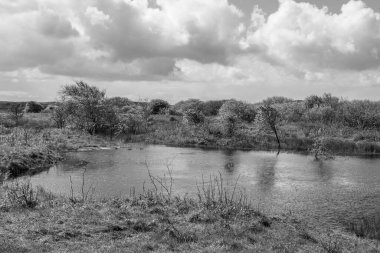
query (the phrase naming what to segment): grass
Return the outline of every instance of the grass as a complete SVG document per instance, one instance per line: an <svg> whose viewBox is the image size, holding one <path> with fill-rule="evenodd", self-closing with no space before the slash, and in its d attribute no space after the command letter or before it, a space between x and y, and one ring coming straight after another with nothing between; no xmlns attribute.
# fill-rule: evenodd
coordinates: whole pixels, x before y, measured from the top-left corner
<svg viewBox="0 0 380 253"><path fill-rule="evenodd" d="M32 128L20 127L10 128L0 127L0 178L12 178L27 174L33 174L49 168L64 157L65 151L75 151L81 149L96 149L101 147L120 146L118 142L110 142L107 138L99 136L92 136L79 131L67 129L45 128Z"/></svg>
<svg viewBox="0 0 380 253"><path fill-rule="evenodd" d="M353 222L348 226L350 231L354 232L358 237L368 238L373 239L380 241L380 215L369 217L364 217L358 221L354 222Z"/></svg>
<svg viewBox="0 0 380 253"><path fill-rule="evenodd" d="M211 182L203 182L198 188L198 198L190 198L186 196L174 196L160 187L147 189L137 195L132 189L130 197L98 200L92 199L73 203L68 197L51 195L40 188L35 191L29 183L9 183L4 187L0 195L0 252L172 252L372 252L376 252L376 244L368 240L360 240L350 235L336 232L326 233L308 228L288 217L268 217L251 206L245 193L236 187L228 188L224 186L221 177L214 177ZM159 186L160 182L167 188L172 180L167 181L151 175L151 179Z"/></svg>

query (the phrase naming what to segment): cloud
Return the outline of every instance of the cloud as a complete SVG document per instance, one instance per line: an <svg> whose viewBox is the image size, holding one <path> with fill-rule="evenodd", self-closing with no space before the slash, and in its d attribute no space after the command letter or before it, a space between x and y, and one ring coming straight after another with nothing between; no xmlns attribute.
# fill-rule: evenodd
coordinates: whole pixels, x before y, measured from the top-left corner
<svg viewBox="0 0 380 253"><path fill-rule="evenodd" d="M178 60L175 65L175 71L173 72L173 76L181 80L188 82L197 82L208 83L215 82L219 84L238 85L246 85L254 82L263 81L256 76L252 73L248 73L244 70L236 66L226 66L216 63L212 63L204 64L191 60L185 60Z"/></svg>
<svg viewBox="0 0 380 253"><path fill-rule="evenodd" d="M79 35L79 32L75 29L73 27L70 21L60 16L56 13L52 11L43 11L40 16L39 14L37 17L37 23L36 25L39 32L48 37L56 38L60 39L64 39L77 36Z"/></svg>
<svg viewBox="0 0 380 253"><path fill-rule="evenodd" d="M178 85L197 85L200 91L203 87L235 87L251 86L261 89L264 85L277 88L290 87L290 83L315 87L322 84L333 86L340 82L348 86L354 82L370 86L379 84L377 72L380 66L380 15L368 7L361 1L351 1L344 5L339 13L333 14L325 8L319 8L313 5L292 0L281 0L278 10L269 15L256 6L249 21L244 14L227 0L88 0L79 1L75 0L58 1L54 0L0 0L0 48L2 53L0 59L0 81L5 80L8 88L17 83L33 82L40 83L41 79L58 80L86 79L93 83L104 83L117 81L142 83L143 81L156 83L174 82Z"/></svg>
<svg viewBox="0 0 380 253"><path fill-rule="evenodd" d="M353 70L358 71L375 68L380 65L380 14L367 7L362 1L356 1L352 0L342 6L340 14L330 14L327 8L320 9L308 3L298 3L292 0L281 0L279 10L267 17L265 22L262 22L264 15L257 11L252 14L252 20L256 21L246 38L241 41L241 45L247 49L259 50L266 57L284 65L296 67L303 70L312 71L323 69Z"/></svg>
<svg viewBox="0 0 380 253"><path fill-rule="evenodd" d="M85 24L90 38L94 46L110 52L114 60L130 61L137 58L164 57L193 59L202 62L226 62L230 51L238 50L239 30L242 14L237 8L229 4L227 0L196 0L192 1L182 0L173 1L165 0L157 0L156 7L151 6L147 0L136 1L128 0L115 0L113 1L97 1L95 5L87 8L86 13L88 20Z"/></svg>
<svg viewBox="0 0 380 253"><path fill-rule="evenodd" d="M74 42L69 38L79 35L77 31L72 27L69 20L55 12L36 9L31 9L27 8L26 10L22 9L18 12L8 13L0 13L0 33L2 37L0 41L1 54L0 61L0 71L10 71L25 68L37 67L43 64L53 64L74 54Z"/></svg>

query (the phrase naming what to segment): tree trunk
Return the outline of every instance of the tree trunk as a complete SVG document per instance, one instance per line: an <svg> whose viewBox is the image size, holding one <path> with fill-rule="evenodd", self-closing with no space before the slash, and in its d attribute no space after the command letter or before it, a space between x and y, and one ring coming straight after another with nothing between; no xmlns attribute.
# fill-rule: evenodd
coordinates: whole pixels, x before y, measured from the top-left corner
<svg viewBox="0 0 380 253"><path fill-rule="evenodd" d="M281 148L280 139L279 139L277 131L275 126L274 125L273 130L274 132L277 140L278 146L279 151Z"/></svg>

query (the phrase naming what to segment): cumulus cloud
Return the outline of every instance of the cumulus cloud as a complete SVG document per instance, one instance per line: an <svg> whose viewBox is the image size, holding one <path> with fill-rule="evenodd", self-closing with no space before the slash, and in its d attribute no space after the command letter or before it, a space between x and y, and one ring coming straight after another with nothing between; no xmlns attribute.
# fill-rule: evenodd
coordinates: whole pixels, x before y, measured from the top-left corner
<svg viewBox="0 0 380 253"><path fill-rule="evenodd" d="M378 67L380 63L380 14L367 7L362 1L356 1L352 0L342 6L340 13L336 14L329 13L327 8L320 9L310 3L298 3L292 0L281 0L279 10L267 17L266 22L257 23L248 33L247 37L240 43L247 48L259 49L267 57L288 66L296 66L301 69L307 70L330 69L353 70L359 71ZM263 14L257 11L252 14L252 20L263 20Z"/></svg>
<svg viewBox="0 0 380 253"><path fill-rule="evenodd" d="M74 42L67 39L73 36L77 36L78 32L71 26L69 21L65 17L61 17L56 13L52 11L47 12L43 10L30 9L28 8L19 12L9 13L0 13L0 33L2 37L0 41L1 54L0 61L0 70L7 71L15 70L25 68L35 67L44 64L53 64L74 54Z"/></svg>
<svg viewBox="0 0 380 253"><path fill-rule="evenodd" d="M116 1L97 1L95 5L88 8L86 12L89 21L86 26L89 35L94 46L110 51L114 59L125 61L138 58L165 57L193 59L202 62L225 62L230 52L238 49L237 43L241 32L240 25L242 14L237 8L229 4L227 0L197 0L193 1L183 0L174 1L164 0L157 0L156 7L152 7L147 0L136 1L130 0ZM97 25L100 21L104 25Z"/></svg>
<svg viewBox="0 0 380 253"><path fill-rule="evenodd" d="M8 87L15 83L33 79L37 82L46 77L85 79L94 82L122 81L175 82L190 85L205 83L209 85L231 85L235 87L267 85L281 87L291 83L317 85L322 83L334 85L351 79L363 85L375 85L379 83L377 72L380 66L380 14L369 8L361 1L352 0L343 5L339 13L331 13L326 9L293 0L281 0L277 11L268 15L256 5L252 13L243 13L227 0L85 0L81 1L73 0L60 1L52 0L0 0L0 48L2 53L0 59L0 79L9 82Z"/></svg>

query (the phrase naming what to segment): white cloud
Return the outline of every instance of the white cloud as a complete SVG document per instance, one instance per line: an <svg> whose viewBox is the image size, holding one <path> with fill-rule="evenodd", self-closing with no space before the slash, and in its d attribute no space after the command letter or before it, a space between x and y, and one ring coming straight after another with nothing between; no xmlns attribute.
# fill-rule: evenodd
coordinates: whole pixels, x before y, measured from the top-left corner
<svg viewBox="0 0 380 253"><path fill-rule="evenodd" d="M281 0L279 10L269 15L256 6L250 18L227 0L85 0L81 1L73 0L60 1L52 0L0 0L0 50L0 88L12 89L17 86L21 90L23 84L43 85L54 82L62 84L73 79L84 79L95 84L119 81L140 84L144 81L144 87L150 93L149 83L161 84L160 89L171 81L177 83L173 92L191 92L191 87L197 86L197 91L201 92L208 87L227 87L221 92L236 94L249 85L254 92L264 90L263 86L289 92L287 87L297 87L301 90L318 89L315 87L373 87L379 84L380 54L380 15L368 7L361 1L350 1L342 7L341 12L334 14L310 4L291 0ZM180 83L187 88L179 88ZM168 87L165 94L171 92ZM251 94L241 94L247 97Z"/></svg>
<svg viewBox="0 0 380 253"><path fill-rule="evenodd" d="M326 8L320 9L308 3L298 3L292 0L280 1L280 6L277 12L271 14L261 26L250 32L242 44L256 49L260 48L264 55L285 65L298 67L299 69L311 71L321 69L362 70L374 68L380 66L380 14L365 6L362 1L350 1L342 7L340 14L330 14ZM262 20L263 15L257 12L253 14L253 20Z"/></svg>
<svg viewBox="0 0 380 253"><path fill-rule="evenodd" d="M85 16L89 18L90 20L91 25L105 25L106 22L110 20L110 16L105 14L101 11L100 11L95 7L94 7L91 6L86 9Z"/></svg>
<svg viewBox="0 0 380 253"><path fill-rule="evenodd" d="M210 82L216 82L220 84L237 85L244 85L255 82L260 80L252 75L249 75L241 69L237 67L231 66L226 66L215 63L202 64L192 60L184 59L176 62L175 67L176 69L173 74L175 77L185 81L196 82L201 82L205 83Z"/></svg>

